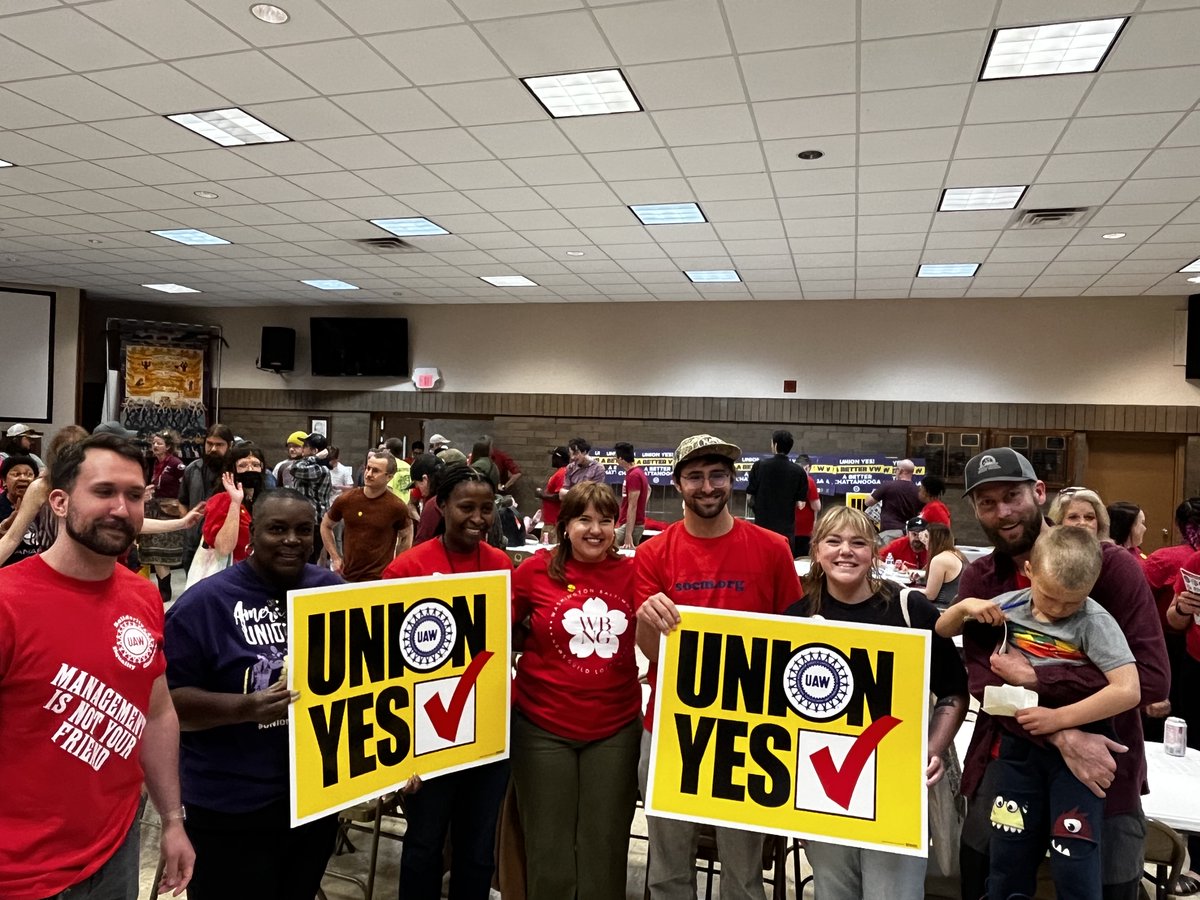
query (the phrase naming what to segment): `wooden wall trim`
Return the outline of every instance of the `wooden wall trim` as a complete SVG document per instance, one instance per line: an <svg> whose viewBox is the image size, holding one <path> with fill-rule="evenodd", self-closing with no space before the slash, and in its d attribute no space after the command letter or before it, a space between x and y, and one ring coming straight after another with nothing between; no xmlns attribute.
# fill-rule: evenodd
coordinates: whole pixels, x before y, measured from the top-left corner
<svg viewBox="0 0 1200 900"><path fill-rule="evenodd" d="M947 427L1098 431L1168 434L1192 434L1200 432L1200 406L1139 406L1084 404L1020 404L899 401L589 395L371 391L274 390L231 388L220 390L220 409L314 409L338 411L410 413L425 417L442 416L482 417L519 416L613 419L784 423L890 427Z"/></svg>

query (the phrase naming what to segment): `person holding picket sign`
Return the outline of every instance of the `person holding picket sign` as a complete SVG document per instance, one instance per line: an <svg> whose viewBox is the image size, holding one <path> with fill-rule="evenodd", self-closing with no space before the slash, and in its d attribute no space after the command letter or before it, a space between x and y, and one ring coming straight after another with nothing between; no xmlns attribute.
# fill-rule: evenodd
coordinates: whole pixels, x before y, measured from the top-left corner
<svg viewBox="0 0 1200 900"><path fill-rule="evenodd" d="M556 523L557 547L524 561L514 576L512 613L515 639L525 638L514 682L512 769L525 841L526 900L624 900L629 836L636 800L641 728L641 695L635 657L634 560L620 555L614 547L618 502L610 486L586 481L568 490Z"/></svg>
<svg viewBox="0 0 1200 900"><path fill-rule="evenodd" d="M865 514L848 506L827 510L817 522L811 544L812 566L804 581L804 598L787 610L788 614L823 618L838 622L917 628L932 632L939 613L923 594L913 591L901 595L898 587L876 576L875 529ZM806 854L813 869L816 896L824 900L860 900L865 897L888 897L892 900L923 900L927 860L923 858L811 840L806 842ZM937 699L929 722L927 784L933 786L944 774L942 754L949 748L967 710L968 698L966 672L951 640L932 636L930 687Z"/></svg>
<svg viewBox="0 0 1200 900"><path fill-rule="evenodd" d="M505 759L425 780L414 777L405 788L404 807L407 821L400 866L400 896L408 900L437 900L442 896L443 850L448 833L452 840L450 897L456 900L488 900L495 863L494 843L499 812L508 783L509 765ZM385 579L511 570L513 565L506 553L485 543L495 517L495 488L481 473L466 464L452 464L440 472L434 499L442 516L439 534L397 556L382 572Z"/></svg>

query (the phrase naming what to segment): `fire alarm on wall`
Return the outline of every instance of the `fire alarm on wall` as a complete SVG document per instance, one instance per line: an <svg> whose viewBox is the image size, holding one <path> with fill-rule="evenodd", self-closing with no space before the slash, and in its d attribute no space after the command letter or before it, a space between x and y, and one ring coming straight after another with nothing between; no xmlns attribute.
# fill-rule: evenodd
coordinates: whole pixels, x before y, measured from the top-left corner
<svg viewBox="0 0 1200 900"><path fill-rule="evenodd" d="M412 378L415 387L419 390L430 390L435 388L441 381L440 371L436 368L414 368Z"/></svg>
<svg viewBox="0 0 1200 900"><path fill-rule="evenodd" d="M783 393L797 393L797 380L784 380L783 385Z"/></svg>

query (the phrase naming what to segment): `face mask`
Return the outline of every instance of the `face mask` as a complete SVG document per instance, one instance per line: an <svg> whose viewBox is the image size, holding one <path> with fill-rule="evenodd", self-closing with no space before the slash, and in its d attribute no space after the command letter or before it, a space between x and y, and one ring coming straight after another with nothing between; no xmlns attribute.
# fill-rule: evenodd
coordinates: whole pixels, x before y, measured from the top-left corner
<svg viewBox="0 0 1200 900"><path fill-rule="evenodd" d="M252 471L235 473L235 482L252 498L263 488L263 473Z"/></svg>

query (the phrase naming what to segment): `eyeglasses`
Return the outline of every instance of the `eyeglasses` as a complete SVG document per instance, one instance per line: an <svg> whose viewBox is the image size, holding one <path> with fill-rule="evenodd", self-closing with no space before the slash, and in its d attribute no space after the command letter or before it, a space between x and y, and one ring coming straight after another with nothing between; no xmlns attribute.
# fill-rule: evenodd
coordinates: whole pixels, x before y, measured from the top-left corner
<svg viewBox="0 0 1200 900"><path fill-rule="evenodd" d="M728 485L731 480L731 476L728 472L722 471L705 474L703 473L691 473L687 475L681 476L680 481L683 485L694 488L702 487L706 481L713 487L719 488Z"/></svg>

